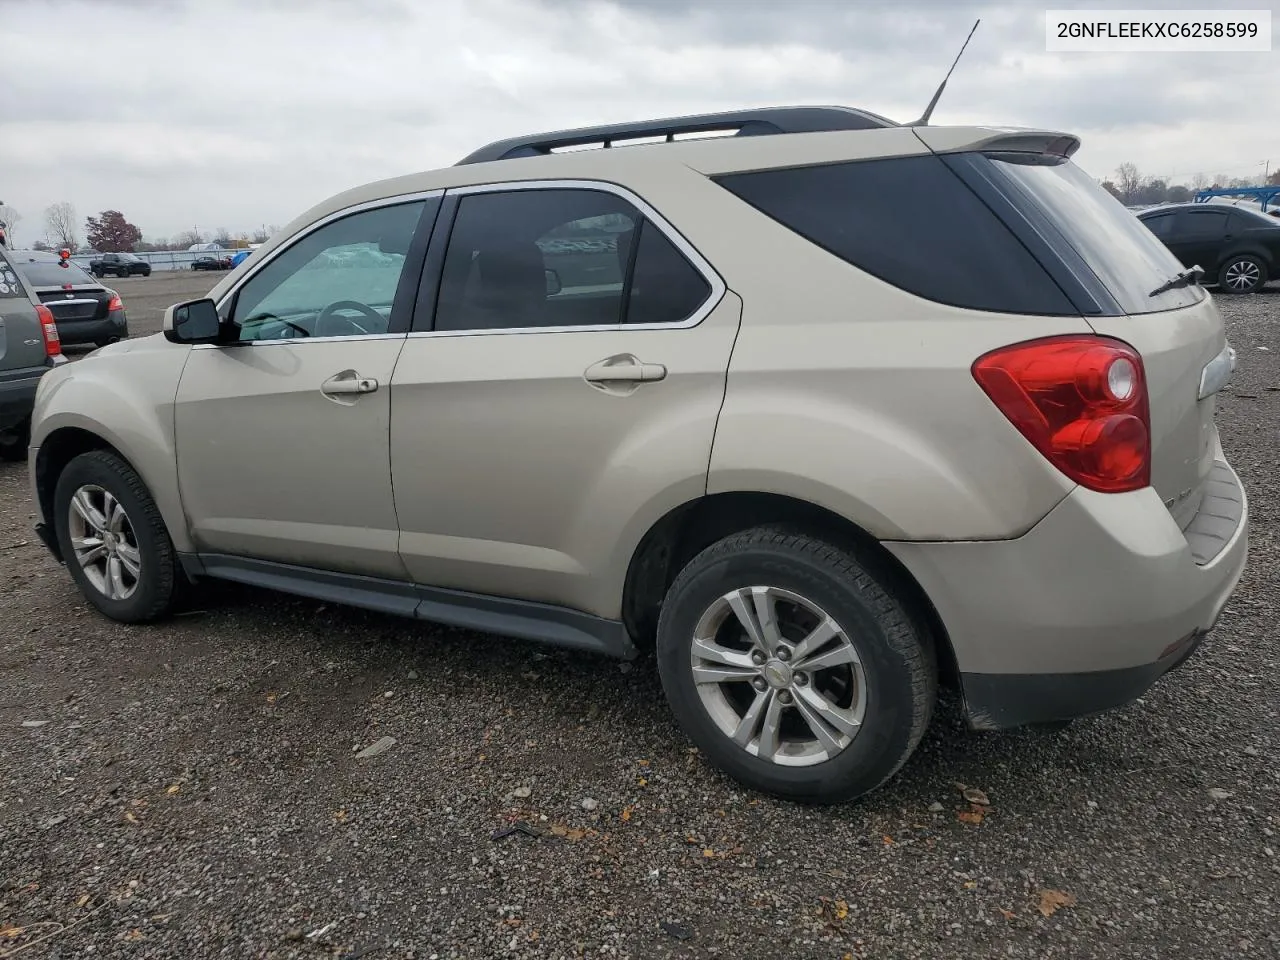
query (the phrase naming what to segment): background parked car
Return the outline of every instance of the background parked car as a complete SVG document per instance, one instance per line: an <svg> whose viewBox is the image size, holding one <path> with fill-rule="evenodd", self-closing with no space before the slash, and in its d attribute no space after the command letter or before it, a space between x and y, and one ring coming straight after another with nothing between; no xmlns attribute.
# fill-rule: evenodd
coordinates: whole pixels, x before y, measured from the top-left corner
<svg viewBox="0 0 1280 960"><path fill-rule="evenodd" d="M90 261L89 267L93 275L100 278L112 273L119 277L127 277L133 275L150 276L152 271L152 265L131 253L107 253Z"/></svg>
<svg viewBox="0 0 1280 960"><path fill-rule="evenodd" d="M1280 279L1280 220L1247 208L1221 204L1189 203L1156 207L1141 213L1137 216L1178 258L1184 266L1200 266L1206 270L1206 283L1217 283L1222 293L1241 294L1256 292L1270 279Z"/></svg>
<svg viewBox="0 0 1280 960"><path fill-rule="evenodd" d="M91 344L103 346L128 336L126 312L119 294L96 280L77 265L69 261L63 262L54 254L23 250L12 255L14 266L38 298L51 312L60 340L64 345Z"/></svg>
<svg viewBox="0 0 1280 960"><path fill-rule="evenodd" d="M41 376L55 364L63 363L57 329L48 307L41 306L15 266L16 255L0 247L0 460L20 461L26 459L31 416L37 387Z"/></svg>
<svg viewBox="0 0 1280 960"><path fill-rule="evenodd" d="M192 263L191 270L227 270L231 269L232 263L230 258L224 257L205 256L195 259Z"/></svg>

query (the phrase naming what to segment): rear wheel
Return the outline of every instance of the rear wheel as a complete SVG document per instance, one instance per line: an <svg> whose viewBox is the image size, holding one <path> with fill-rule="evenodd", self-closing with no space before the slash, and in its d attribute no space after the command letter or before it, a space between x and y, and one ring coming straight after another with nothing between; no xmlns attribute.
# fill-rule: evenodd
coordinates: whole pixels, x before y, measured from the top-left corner
<svg viewBox="0 0 1280 960"><path fill-rule="evenodd" d="M1252 293L1259 289L1266 283L1267 277L1265 265L1257 258L1250 255L1237 255L1228 259L1221 268L1219 274L1219 287L1222 292L1233 294L1245 294Z"/></svg>
<svg viewBox="0 0 1280 960"><path fill-rule="evenodd" d="M179 576L174 548L156 505L137 473L119 457L106 451L94 451L75 457L60 474L54 494L54 515L61 552L72 576L88 601L109 618L128 623L147 622L164 616L174 603Z"/></svg>
<svg viewBox="0 0 1280 960"><path fill-rule="evenodd" d="M704 550L680 573L664 601L658 628L658 665L664 689L679 723L707 757L729 775L752 788L782 797L816 803L847 801L875 789L897 772L916 748L928 724L936 697L937 670L931 638L893 581L874 560L799 532L769 527L734 534Z"/></svg>

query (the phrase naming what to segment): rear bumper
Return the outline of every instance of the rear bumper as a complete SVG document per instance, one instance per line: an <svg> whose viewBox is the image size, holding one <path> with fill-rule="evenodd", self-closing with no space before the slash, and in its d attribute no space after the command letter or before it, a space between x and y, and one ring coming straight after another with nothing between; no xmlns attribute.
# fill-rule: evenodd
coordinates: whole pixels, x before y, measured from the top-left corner
<svg viewBox="0 0 1280 960"><path fill-rule="evenodd" d="M115 338L122 339L127 336L127 318L124 310L111 311L105 319L77 320L55 320L60 340L64 345L78 345L102 342Z"/></svg>
<svg viewBox="0 0 1280 960"><path fill-rule="evenodd" d="M21 423L31 415L40 378L46 371L46 366L0 373L0 430L8 429Z"/></svg>
<svg viewBox="0 0 1280 960"><path fill-rule="evenodd" d="M1207 631L1197 630L1176 643L1168 655L1152 663L1114 670L1064 674L987 674L963 673L960 678L969 724L976 729L993 730L1056 722L1099 713L1127 704L1141 696L1160 678L1181 666L1199 647Z"/></svg>
<svg viewBox="0 0 1280 960"><path fill-rule="evenodd" d="M1101 494L1077 488L1032 530L1015 541L886 544L916 578L933 603L949 635L957 659L967 711L973 727L992 729L1091 714L1129 702L1189 656L1216 622L1242 574L1247 558L1248 504L1241 484L1225 460L1219 460L1199 512L1183 532L1152 488L1127 494Z"/></svg>

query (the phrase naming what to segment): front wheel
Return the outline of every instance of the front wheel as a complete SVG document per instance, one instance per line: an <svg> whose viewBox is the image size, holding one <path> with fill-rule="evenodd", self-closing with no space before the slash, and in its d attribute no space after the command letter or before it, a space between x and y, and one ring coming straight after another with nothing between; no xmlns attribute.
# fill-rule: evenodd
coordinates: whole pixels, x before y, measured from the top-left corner
<svg viewBox="0 0 1280 960"><path fill-rule="evenodd" d="M834 803L864 795L890 779L912 754L926 730L936 698L937 669L931 636L892 576L876 559L786 528L765 527L734 534L705 549L680 573L664 601L658 628L658 666L665 693L681 726L711 762L745 785L776 796L813 803Z"/></svg>
<svg viewBox="0 0 1280 960"><path fill-rule="evenodd" d="M1267 277L1265 265L1258 259L1250 255L1237 255L1228 259L1219 271L1219 287L1222 292L1233 294L1246 294L1255 292L1266 283Z"/></svg>
<svg viewBox="0 0 1280 960"><path fill-rule="evenodd" d="M86 599L108 617L126 623L148 622L164 616L173 606L179 576L175 552L160 513L140 477L127 463L108 451L94 451L76 456L61 473L54 493L54 515L61 552L73 577Z"/></svg>

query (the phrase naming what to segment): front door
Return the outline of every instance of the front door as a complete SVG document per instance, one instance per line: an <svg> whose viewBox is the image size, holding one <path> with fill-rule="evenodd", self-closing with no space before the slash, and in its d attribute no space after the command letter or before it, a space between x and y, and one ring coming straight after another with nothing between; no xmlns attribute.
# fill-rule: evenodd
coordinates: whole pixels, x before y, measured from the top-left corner
<svg viewBox="0 0 1280 960"><path fill-rule="evenodd" d="M649 525L670 509L704 495L709 457L741 304L702 258L638 198L608 186L558 184L519 189L458 191L456 215L439 270L434 324L422 331L422 308L398 365L392 389L392 462L404 564L417 583L561 605L605 617L616 617L630 551ZM436 243L428 267L428 283L441 249Z"/></svg>
<svg viewBox="0 0 1280 960"><path fill-rule="evenodd" d="M229 332L227 345L193 347L181 379L174 413L180 492L196 546L202 554L232 555L378 577L403 578L389 464L390 383L410 316L423 247L411 245L415 236L430 229L440 200L433 198L386 204L330 219L266 261L220 307Z"/></svg>

